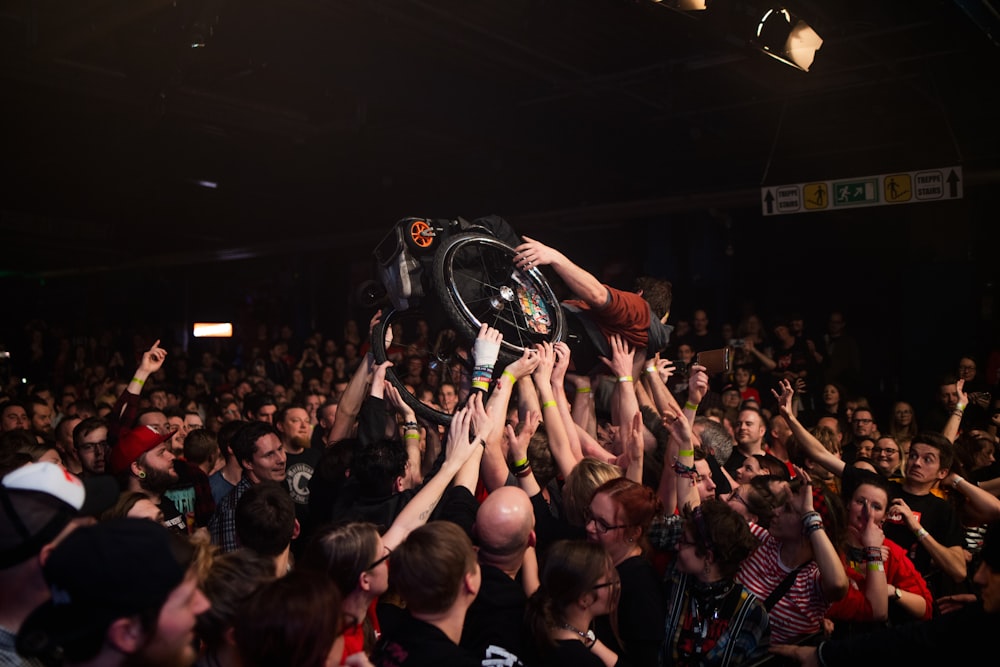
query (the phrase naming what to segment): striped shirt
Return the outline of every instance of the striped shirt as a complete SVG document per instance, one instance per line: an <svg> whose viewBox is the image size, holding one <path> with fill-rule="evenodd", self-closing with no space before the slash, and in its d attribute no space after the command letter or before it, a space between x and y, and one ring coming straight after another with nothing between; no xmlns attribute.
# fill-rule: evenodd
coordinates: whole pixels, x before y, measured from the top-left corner
<svg viewBox="0 0 1000 667"><path fill-rule="evenodd" d="M772 644L793 643L821 629L823 618L829 606L821 587L819 567L814 561L810 561L798 573L793 584L769 612ZM767 530L750 521L751 532L761 541L760 546L742 563L736 579L762 600L766 600L769 595L793 569L783 564L780 559L780 542L771 536Z"/></svg>

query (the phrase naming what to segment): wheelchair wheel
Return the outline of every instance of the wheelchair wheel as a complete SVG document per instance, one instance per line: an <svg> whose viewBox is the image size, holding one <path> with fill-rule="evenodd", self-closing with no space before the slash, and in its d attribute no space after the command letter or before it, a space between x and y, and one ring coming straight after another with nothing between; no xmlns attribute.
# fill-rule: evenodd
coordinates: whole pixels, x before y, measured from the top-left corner
<svg viewBox="0 0 1000 667"><path fill-rule="evenodd" d="M471 339L476 337L483 322L500 331L503 336L499 360L508 364L522 355L525 348L546 341L554 343L564 339L566 327L565 315L552 289L538 268L520 270L513 263L514 249L494 236L477 232L467 232L450 237L436 250L433 268L433 286L446 315L460 332Z"/></svg>
<svg viewBox="0 0 1000 667"><path fill-rule="evenodd" d="M430 351L428 373L433 372L438 374L441 383L449 382L461 388L461 374L470 372L468 361L455 353L459 342L458 338L454 337L450 340L445 337L435 344L435 349ZM386 368L385 377L400 393L402 399L413 409L417 416L432 423L446 426L450 424L452 416L438 408L436 404L425 403L414 392L420 388L410 386L401 379L408 371L397 361L397 365ZM390 357L385 346L385 334L388 328L396 324L402 324L404 329L424 316L419 310L397 311L391 309L384 313L382 319L373 330L371 338L371 350L376 363L382 363Z"/></svg>

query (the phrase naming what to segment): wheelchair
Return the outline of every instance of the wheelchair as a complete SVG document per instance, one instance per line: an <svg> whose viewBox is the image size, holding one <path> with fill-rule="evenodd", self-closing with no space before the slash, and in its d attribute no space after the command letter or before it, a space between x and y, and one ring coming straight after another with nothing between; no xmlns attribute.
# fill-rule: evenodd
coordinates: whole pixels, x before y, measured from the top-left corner
<svg viewBox="0 0 1000 667"><path fill-rule="evenodd" d="M508 222L496 215L473 220L406 217L396 223L373 251L377 279L362 287L367 293L365 301L386 303L381 319L372 332L371 349L376 363L387 361L386 334L393 326L412 327L417 320L424 320L431 331L444 331L431 350L430 367L441 375L441 379L462 386L458 376L472 371L471 348L483 322L498 330L503 336L494 378L501 374L504 366L521 357L525 349L542 342L558 342L566 339L566 315L540 268L519 269L513 264L514 248L521 241ZM448 426L451 415L421 401L399 377L405 369L389 367L385 376L417 415L435 424ZM462 345L471 353L465 356L455 353Z"/></svg>

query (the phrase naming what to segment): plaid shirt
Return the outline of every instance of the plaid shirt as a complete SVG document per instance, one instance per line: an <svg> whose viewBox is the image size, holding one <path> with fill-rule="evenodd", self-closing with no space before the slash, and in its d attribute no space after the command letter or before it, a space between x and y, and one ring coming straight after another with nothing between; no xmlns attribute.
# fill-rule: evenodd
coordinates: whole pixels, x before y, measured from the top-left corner
<svg viewBox="0 0 1000 667"><path fill-rule="evenodd" d="M219 502L213 515L208 525L212 543L220 548L223 553L237 550L240 546L236 530L236 506L241 497L253 484L248 476L244 476L238 484Z"/></svg>
<svg viewBox="0 0 1000 667"><path fill-rule="evenodd" d="M656 549L673 551L677 549L677 544L683 536L684 522L682 516L678 514L660 517L654 520L648 532L648 539L651 546Z"/></svg>

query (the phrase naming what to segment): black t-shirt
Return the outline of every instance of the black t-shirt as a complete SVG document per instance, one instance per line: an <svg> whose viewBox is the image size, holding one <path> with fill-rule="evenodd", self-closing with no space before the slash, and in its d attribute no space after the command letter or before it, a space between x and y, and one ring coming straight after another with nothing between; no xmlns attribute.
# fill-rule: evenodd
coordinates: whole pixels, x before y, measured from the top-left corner
<svg viewBox="0 0 1000 667"><path fill-rule="evenodd" d="M399 625L390 630L383 627L383 634L372 653L371 662L377 667L480 667L480 661L465 649L455 644L439 628L404 613L400 621Z"/></svg>
<svg viewBox="0 0 1000 667"><path fill-rule="evenodd" d="M666 608L661 580L650 561L643 556L635 556L625 560L616 567L621 581L621 589L617 613L618 633L625 648L619 645L614 636L608 615L595 618L595 633L600 640L619 655L627 658L628 662L635 665L655 665L665 634Z"/></svg>
<svg viewBox="0 0 1000 667"><path fill-rule="evenodd" d="M963 546L963 534L957 514L949 501L929 493L925 495L919 496L904 491L899 483L893 481L890 485L890 499L901 498L906 502L921 525L937 542L946 547ZM925 579L932 594L936 598L946 593L945 575L933 561L928 551L922 547L916 536L903 521L895 522L887 518L883 526L885 537L895 542L907 551L908 556Z"/></svg>
<svg viewBox="0 0 1000 667"><path fill-rule="evenodd" d="M529 644L523 623L527 599L520 581L513 579L501 570L490 565L481 565L482 581L479 593L467 612L460 645L481 658L484 665L500 664L510 667L515 667L532 664L528 650Z"/></svg>

